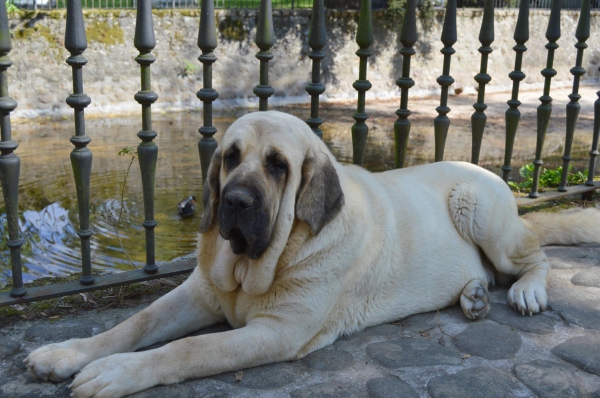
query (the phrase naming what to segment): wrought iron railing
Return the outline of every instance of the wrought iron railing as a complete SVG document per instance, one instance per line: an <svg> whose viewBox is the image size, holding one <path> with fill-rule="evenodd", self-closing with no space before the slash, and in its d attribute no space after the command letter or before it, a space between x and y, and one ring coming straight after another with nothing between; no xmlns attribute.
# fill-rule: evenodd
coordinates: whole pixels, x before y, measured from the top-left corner
<svg viewBox="0 0 600 398"><path fill-rule="evenodd" d="M9 0L18 8L26 10L42 10L63 9L67 8L68 0ZM137 0L82 0L82 7L93 9L137 9ZM151 0L152 9L192 9L201 6L199 0ZM261 0L214 0L215 9L260 9ZM313 0L272 0L272 9L311 9L313 5ZM361 6L361 0L324 0L324 9L348 9L359 10ZM457 8L485 8L486 0L457 0ZM493 8L519 8L522 2L518 0L493 0ZM528 6L532 9L551 9L552 0L528 0ZM561 0L561 9L578 10L582 7L582 0ZM371 8L376 9L384 9L388 7L389 0L371 0ZM434 8L443 9L447 7L447 0L432 1ZM591 0L591 9L600 9L600 0Z"/></svg>
<svg viewBox="0 0 600 398"><path fill-rule="evenodd" d="M21 9L32 10L41 10L62 9L67 8L68 0L11 0L12 4ZM82 7L93 9L110 9L137 8L138 0L81 0ZM201 4L201 0L151 0L150 6L154 9L175 9L179 8L184 9L198 8ZM214 7L220 9L259 9L261 4L260 0L214 0ZM313 0L272 0L272 7L275 9L308 9L312 8ZM337 8L353 8L343 4Z"/></svg>
<svg viewBox="0 0 600 398"><path fill-rule="evenodd" d="M135 58L141 68L141 89L133 96L142 106L142 129L137 133L142 142L138 148L144 198L145 219L142 224L146 231L146 264L143 269L93 278L91 273L89 240L93 232L89 224L89 181L93 155L87 146L92 139L85 135L84 109L92 101L83 92L83 67L87 62L83 55L87 46L81 0L67 0L67 22L64 45L71 55L67 60L73 72L73 92L65 101L74 109L75 133L71 138L74 147L71 157L78 201L80 227L77 233L81 240L82 277L77 282L26 289L23 284L20 248L23 243L19 230L18 197L20 159L15 152L18 146L11 136L10 114L18 105L8 94L7 68L13 64L7 56L12 48L6 8L0 6L0 180L7 214L8 234L7 245L11 251L12 291L0 294L0 306L54 297L188 272L195 267L194 259L160 266L155 262L154 178L157 165L157 146L153 140L157 135L152 129L151 105L159 98L150 88L150 67L155 59L152 53L155 43L150 0L137 0L137 16L134 44L140 54ZM546 192L539 198L538 185L545 136L552 112L551 81L556 72L553 68L553 57L560 34L560 0L554 0L546 32L548 57L546 67L540 72L546 79L539 106L534 183L528 198L519 199L521 203L532 203L532 198L549 199L569 194L590 192L600 187L593 179L600 132L600 90L594 108L594 122L588 177L585 185L567 187L564 176L558 191ZM198 146L203 180L206 176L210 159L217 146L212 117L212 103L219 97L212 85L212 69L219 66L214 51L218 47L213 0L202 0L198 44L201 53L198 58L203 66L203 86L196 95L204 103L204 119ZM400 37L402 61L402 72L396 83L401 89L398 119L394 125L396 168L404 167L410 131L409 89L414 85L410 68L411 57L418 55L413 47L417 40L416 20L417 0L407 0ZM357 110L353 116L356 121L351 131L355 164L362 165L368 136L365 92L372 86L367 79L367 65L373 43L372 0L362 0L356 37L359 74L354 86L358 93ZM451 59L457 39L456 24L457 0L447 0L442 36L443 72L437 80L441 87L440 105L436 108L438 115L433 122L435 130L435 161L442 161L450 121L446 115L451 111L448 94L453 82L450 72ZM511 156L520 117L518 96L520 83L525 77L521 69L529 35L529 2L520 5L515 34L515 69L509 75L513 82L512 97L507 101L505 162L502 167L503 177L506 182L511 169ZM486 123L485 86L491 78L487 73L488 56L492 52L494 7L497 0L486 0L479 37L481 58L479 72L473 77L479 86L472 120L472 163L477 164ZM325 0L315 0L312 6L312 19L308 43L311 48L312 76L305 89L311 97L311 112L307 123L320 138L319 96L326 90L321 80L321 61L326 57ZM590 34L590 0L581 0L578 29L575 34L577 53L571 72L574 76L571 100L567 106L567 122L563 160L564 170L568 170L571 144L580 108L578 91L581 77L586 73L582 66L583 53ZM254 92L260 99L260 111L265 111L274 89L269 83L269 61L274 57L270 50L276 41L273 29L272 0L261 0L255 43L259 49L256 56L260 63L260 74Z"/></svg>

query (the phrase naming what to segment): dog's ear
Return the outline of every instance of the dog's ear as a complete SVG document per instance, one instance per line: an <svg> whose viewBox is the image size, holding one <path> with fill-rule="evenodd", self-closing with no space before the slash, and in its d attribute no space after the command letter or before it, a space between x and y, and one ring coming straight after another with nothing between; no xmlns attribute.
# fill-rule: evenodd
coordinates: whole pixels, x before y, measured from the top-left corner
<svg viewBox="0 0 600 398"><path fill-rule="evenodd" d="M219 205L220 185L219 175L220 175L222 160L221 150L219 149L214 152L208 172L206 181L204 183L202 199L204 209L200 223L199 232L203 233L208 231L212 225Z"/></svg>
<svg viewBox="0 0 600 398"><path fill-rule="evenodd" d="M308 223L312 233L315 235L340 212L344 204L344 196L336 170L328 156L318 149L313 151L309 151L304 160L302 168L302 181L300 187L296 204L296 215L299 219Z"/></svg>

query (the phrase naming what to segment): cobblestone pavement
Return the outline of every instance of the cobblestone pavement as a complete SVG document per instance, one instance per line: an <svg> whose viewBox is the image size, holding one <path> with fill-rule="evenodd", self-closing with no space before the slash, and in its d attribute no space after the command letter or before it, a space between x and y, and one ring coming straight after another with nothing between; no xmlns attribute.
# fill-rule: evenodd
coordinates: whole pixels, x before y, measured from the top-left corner
<svg viewBox="0 0 600 398"><path fill-rule="evenodd" d="M512 311L506 303L507 288L496 288L492 293L493 308L485 320L473 322L466 320L458 306L436 312L416 315L394 323L380 325L340 339L331 346L311 354L299 361L273 364L244 370L241 381L236 382L236 371L172 386L162 386L136 394L137 398L166 397L410 397L583 397L600 398L600 245L584 245L573 247L545 247L553 267L548 289L550 309L532 317L524 317ZM55 321L19 321L0 331L0 397L67 397L69 382L55 384L36 382L27 375L22 360L34 349L48 342L93 335L112 327L143 307L84 312L74 317ZM225 324L198 333L212 332L229 329Z"/></svg>

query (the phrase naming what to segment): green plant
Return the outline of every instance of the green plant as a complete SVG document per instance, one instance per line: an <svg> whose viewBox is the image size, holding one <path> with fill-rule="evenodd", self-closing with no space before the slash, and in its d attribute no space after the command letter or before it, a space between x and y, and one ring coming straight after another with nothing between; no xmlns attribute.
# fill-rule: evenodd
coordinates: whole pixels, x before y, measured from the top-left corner
<svg viewBox="0 0 600 398"><path fill-rule="evenodd" d="M561 166L556 169L548 169L542 168L540 173L539 184L540 189L551 187L559 187L561 180L563 170ZM527 164L519 169L519 174L522 178L522 182L515 182L511 181L507 184L514 190L519 191L531 188L533 181L533 173L535 168L533 164ZM582 172L571 173L572 165L569 165L568 169L567 180L568 184L575 185L584 183L587 179L588 175L588 171L587 169Z"/></svg>
<svg viewBox="0 0 600 398"><path fill-rule="evenodd" d="M124 206L124 192L129 173L133 163L138 157L137 151L131 147L123 147L118 153L119 156L129 156L130 158L129 164L126 171L121 189L119 213L117 218L115 220L111 213L102 211L93 213L96 217L105 221L111 225L114 230L122 250L130 262L136 269L138 268L124 248L119 232L119 228Z"/></svg>
<svg viewBox="0 0 600 398"><path fill-rule="evenodd" d="M5 4L6 6L7 13L10 13L8 14L19 11L21 10L16 6L14 5L13 0L6 0Z"/></svg>
<svg viewBox="0 0 600 398"><path fill-rule="evenodd" d="M186 77L196 72L199 66L195 63L184 59L183 61L183 65L181 68L179 75L182 77Z"/></svg>
<svg viewBox="0 0 600 398"><path fill-rule="evenodd" d="M435 7L435 0L421 0L418 4L419 13L418 16L424 29L427 31L431 31L433 25L435 14L434 5Z"/></svg>

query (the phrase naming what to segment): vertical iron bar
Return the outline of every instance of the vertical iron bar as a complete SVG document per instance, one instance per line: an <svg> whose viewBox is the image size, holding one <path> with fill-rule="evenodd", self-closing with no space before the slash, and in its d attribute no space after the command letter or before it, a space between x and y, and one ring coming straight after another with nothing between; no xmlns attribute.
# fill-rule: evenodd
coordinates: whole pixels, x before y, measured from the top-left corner
<svg viewBox="0 0 600 398"><path fill-rule="evenodd" d="M403 46L399 53L403 56L402 75L395 83L401 88L400 108L395 112L398 117L394 125L395 141L395 168L401 168L405 166L406 153L411 124L408 118L412 113L408 108L408 93L410 88L415 84L414 80L410 78L410 69L411 57L416 53L413 47L417 40L416 15L417 0L408 0L406 5L400 40Z"/></svg>
<svg viewBox="0 0 600 398"><path fill-rule="evenodd" d="M450 122L447 114L451 109L447 106L448 92L449 86L454 83L454 79L449 75L450 71L451 57L456 51L451 47L457 40L456 15L456 0L448 0L447 3L441 40L444 46L441 52L444 56L442 76L438 77L437 81L441 88L440 106L436 108L438 115L434 120L435 142L435 162L443 160L445 144Z"/></svg>
<svg viewBox="0 0 600 398"><path fill-rule="evenodd" d="M319 96L325 91L325 87L321 82L321 62L324 58L326 54L322 51L326 43L327 38L325 27L324 0L314 0L311 17L311 22L308 43L312 50L308 55L312 62L311 82L304 88L311 97L311 113L310 117L306 122L318 137L322 138L323 134L319 127L324 122L319 116Z"/></svg>
<svg viewBox="0 0 600 398"><path fill-rule="evenodd" d="M214 12L214 5L213 0L202 0L201 14L200 18L198 39L197 44L202 53L198 58L203 65L203 88L198 91L196 95L203 103L203 126L199 128L199 132L202 136L198 143L198 147L202 173L202 180L205 181L212 156L218 145L213 136L218 131L212 124L212 102L218 98L218 92L212 86L212 65L217 59L214 52L217 46L217 39Z"/></svg>
<svg viewBox="0 0 600 398"><path fill-rule="evenodd" d="M487 106L484 102L486 84L492 80L490 75L487 73L488 57L493 51L490 46L494 39L494 0L485 0L485 4L479 38L479 40L482 45L479 50L481 57L480 73L473 77L478 84L478 94L477 101L473 106L475 110L471 118L472 132L472 150L471 163L478 164L482 140L487 118L484 112Z"/></svg>
<svg viewBox="0 0 600 398"><path fill-rule="evenodd" d="M17 106L17 102L9 96L8 91L7 69L13 65L7 54L12 50L11 38L6 7L0 4L0 129L1 133L0 148L0 179L5 205L7 217L8 234L7 245L10 250L13 286L10 293L14 297L21 297L27 292L23 285L21 255L20 248L24 242L20 233L18 211L18 192L20 168L20 159L14 152L19 145L12 138L10 118L10 114Z"/></svg>
<svg viewBox="0 0 600 398"><path fill-rule="evenodd" d="M516 54L514 71L508 74L513 83L511 99L507 103L509 106L505 113L505 125L506 137L504 165L502 166L503 174L503 181L508 182L509 175L512 170L511 161L514 142L521 114L518 108L522 103L518 100L520 82L527 76L521 71L522 65L523 53L528 50L525 44L529 38L529 0L521 0L517 22L514 35L514 39L516 44L513 48Z"/></svg>
<svg viewBox="0 0 600 398"><path fill-rule="evenodd" d="M566 124L566 128L565 149L563 157L563 166L560 185L558 191L567 192L567 182L569 163L571 159L570 155L574 133L580 109L580 105L578 102L581 97L578 92L581 77L585 74L586 70L582 66L583 54L588 45L584 42L590 37L590 0L582 0L579 20L575 36L578 41L575 45L577 49L576 62L575 66L570 71L574 78L572 92L569 96L570 101L566 106L566 113L567 117Z"/></svg>
<svg viewBox="0 0 600 398"><path fill-rule="evenodd" d="M264 111L268 110L268 98L274 94L274 89L268 84L268 62L274 57L270 50L274 43L274 32L271 0L260 0L260 8L255 44L259 47L260 51L256 54L256 58L260 60L260 84L253 89L253 93L259 97L259 110Z"/></svg>
<svg viewBox="0 0 600 398"><path fill-rule="evenodd" d="M372 19L371 0L361 0L361 7L360 11L358 29L356 37L356 42L359 46L359 50L355 54L360 57L359 66L359 75L358 80L354 82L353 87L358 91L357 111L353 115L355 122L351 129L352 133L353 153L353 163L362 166L364 161L368 128L365 121L369 118L365 111L366 93L372 86L367 79L368 58L372 53L369 49L373 41L373 30Z"/></svg>
<svg viewBox="0 0 600 398"><path fill-rule="evenodd" d="M594 119L593 138L592 147L590 152L590 158L588 170L588 177L585 185L590 186L594 186L595 162L597 157L599 153L598 149L598 145L600 133L600 91L596 92L597 98L594 104Z"/></svg>
<svg viewBox="0 0 600 398"><path fill-rule="evenodd" d="M137 149L142 181L145 220L142 224L146 231L146 263L143 270L151 274L158 270L155 260L155 248L154 229L158 223L154 220L154 199L155 177L158 149L153 140L158 134L152 129L151 106L159 97L151 89L151 79L150 66L156 59L150 52L156 47L151 8L151 0L137 0L137 6L134 45L140 53L135 59L141 68L141 90L136 93L134 98L142 107L142 130L136 134L142 140Z"/></svg>
<svg viewBox="0 0 600 398"><path fill-rule="evenodd" d="M70 155L77 191L80 228L77 232L81 240L82 252L82 275L79 281L84 284L93 284L94 278L91 274L91 264L90 239L93 233L89 221L89 198L90 178L92 162L92 153L86 146L92 141L85 133L84 108L90 104L91 100L83 91L83 66L87 64L87 60L82 55L87 47L87 42L80 0L67 0L67 15L65 37L65 47L72 55L65 61L72 67L73 85L73 93L67 97L66 103L74 109L75 129L75 134L70 140L75 147Z"/></svg>
<svg viewBox="0 0 600 398"><path fill-rule="evenodd" d="M543 146L552 111L552 97L550 96L551 80L557 73L553 68L554 54L555 50L559 47L556 42L560 37L561 33L560 26L560 13L561 9L560 0L553 0L546 36L548 42L545 47L548 49L547 61L546 68L541 71L542 76L544 76L545 80L543 95L540 98L541 103L537 109L537 130L536 151L534 163L534 170L532 188L529 194L530 199L539 197L538 188L542 164L543 166L542 156Z"/></svg>

